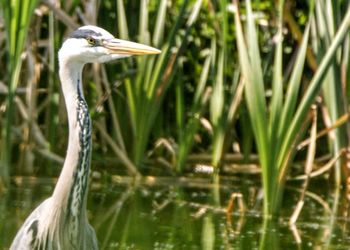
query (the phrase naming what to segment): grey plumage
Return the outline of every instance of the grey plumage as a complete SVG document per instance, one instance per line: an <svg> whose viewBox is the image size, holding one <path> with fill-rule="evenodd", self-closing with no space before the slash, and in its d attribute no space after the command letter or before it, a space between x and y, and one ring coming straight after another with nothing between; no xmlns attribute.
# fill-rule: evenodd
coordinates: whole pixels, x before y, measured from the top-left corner
<svg viewBox="0 0 350 250"><path fill-rule="evenodd" d="M90 169L91 147L91 121L87 105L85 101L82 89L82 71L85 63L102 63L132 55L151 54L157 54L161 52L157 49L144 45L117 39L103 29L95 26L84 26L71 33L70 37L64 42L59 52L59 74L63 93L67 109L69 133L68 147L64 165L52 196L40 204L27 218L15 237L10 248L12 250L44 249L49 250L97 250L98 246L95 232L88 222L86 212L86 202L88 190L88 180Z"/></svg>

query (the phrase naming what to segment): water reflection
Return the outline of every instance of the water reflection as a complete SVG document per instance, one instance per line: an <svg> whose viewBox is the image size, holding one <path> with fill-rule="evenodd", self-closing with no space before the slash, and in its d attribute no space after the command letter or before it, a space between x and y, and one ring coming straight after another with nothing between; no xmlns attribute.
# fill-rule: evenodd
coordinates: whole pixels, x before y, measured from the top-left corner
<svg viewBox="0 0 350 250"><path fill-rule="evenodd" d="M224 183L219 190L219 194L212 192L212 185L199 184L173 181L162 181L160 185L132 184L125 181L116 184L92 186L88 202L89 220L97 232L100 249L256 249L350 249L349 222L348 217L337 217L338 207L347 210L348 206L338 206L339 198L343 195L335 193L322 197L323 201L330 204L328 209L324 209L324 205L311 196L307 197L302 213L294 227L288 226L289 218L298 199L298 192L290 188L285 195L285 202L282 214L282 218L277 221L271 220L263 220L261 214L261 202L260 189L252 184L246 185L233 182ZM10 189L0 200L0 249L7 249L16 232L32 209L43 200L51 195L54 185L54 181L41 181L24 183L19 187ZM318 187L319 194L326 194ZM242 201L236 198L241 195Z"/></svg>

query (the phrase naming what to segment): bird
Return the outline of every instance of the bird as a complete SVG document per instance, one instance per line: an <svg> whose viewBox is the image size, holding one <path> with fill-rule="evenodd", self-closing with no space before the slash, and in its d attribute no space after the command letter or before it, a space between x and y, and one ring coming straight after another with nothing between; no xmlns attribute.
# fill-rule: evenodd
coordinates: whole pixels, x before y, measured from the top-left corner
<svg viewBox="0 0 350 250"><path fill-rule="evenodd" d="M67 112L69 130L67 152L61 172L51 197L43 201L27 218L17 233L11 245L9 250L49 249L58 250L73 249L93 250L98 249L98 243L95 231L89 223L87 217L86 206L91 157L91 142L92 124L87 104L84 98L82 76L84 65L88 63L103 63L135 55L147 55L158 54L162 51L150 46L124 40L118 39L104 29L93 25L87 25L74 30L63 43L58 53L59 67L59 76Z"/></svg>

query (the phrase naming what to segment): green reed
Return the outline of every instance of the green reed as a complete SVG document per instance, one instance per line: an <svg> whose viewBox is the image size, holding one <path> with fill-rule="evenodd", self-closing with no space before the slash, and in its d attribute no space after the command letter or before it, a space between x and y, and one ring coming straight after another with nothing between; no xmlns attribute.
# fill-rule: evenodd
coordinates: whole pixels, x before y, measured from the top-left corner
<svg viewBox="0 0 350 250"><path fill-rule="evenodd" d="M295 153L295 145L307 127L307 112L322 88L333 123L346 111L346 98L339 81L341 68L345 65L349 70L349 38L342 43L349 25L349 14L343 15L338 4L330 6L320 1L315 6L315 16L310 10L309 18L290 75L286 73L285 59L283 51L290 41L283 41L283 1L279 1L276 38L272 66L267 58L261 58L261 44L268 42L256 29L250 1L246 0L245 25L244 29L238 12L233 16L227 0L213 1L194 0L180 1L143 1L138 2L117 0L101 2L98 7L80 15L88 17L97 16L101 8L111 15L101 15L91 21L121 38L149 44L162 50L159 56L134 57L118 61L115 65L95 66L84 71L85 92L91 109L94 122L94 148L93 161L102 163L111 155L124 165L128 166L129 174L138 175L147 159L157 140L161 138L171 138L174 142L174 154L171 160L165 155L160 154L178 174L184 171L188 155L199 152L209 155L217 178L224 154L231 152L232 141L239 144L241 151L246 157L257 148L263 172L262 176L265 195L264 214L275 214L281 202L286 174ZM41 41L48 39L48 43L36 51L44 73L37 84L33 126L29 128L35 130L34 150L40 152L42 159L52 159L61 163L65 150L67 129L56 129L59 125L65 128L64 109L59 100L59 88L55 55L61 43L60 39L76 26L82 25L75 9L80 3L74 0L71 5L64 6L60 9L53 9L47 21L44 17L36 22L43 30L48 29L48 37L36 37L37 33L29 33L30 40ZM7 76L1 76L1 80L8 83L9 91L6 116L1 123L1 176L8 176L12 142L11 136L12 126L18 129L23 119L13 104L22 61L20 56L24 48L27 25L20 26L22 19L30 17L24 9L29 8L33 13L34 5L22 4L20 10L12 11L7 1L2 0L7 36L8 63ZM301 97L305 61L309 42L314 49L320 66ZM330 151L336 154L345 145L342 139L347 136L342 128L336 131L336 140L330 143ZM328 33L319 33L324 24L334 29L328 29ZM271 69L273 73L271 81L264 73ZM266 98L269 86L273 89L271 98ZM62 11L69 19L63 19L56 14ZM188 72L187 65L196 72ZM11 122L14 116L18 117L15 123ZM18 145L24 139L18 136ZM240 67L236 67L238 54ZM46 95L38 95L40 89ZM349 79L348 69L345 78ZM204 129L203 120L208 126ZM197 143L196 138L200 138L201 142Z"/></svg>
<svg viewBox="0 0 350 250"><path fill-rule="evenodd" d="M262 171L262 176L264 192L264 214L268 216L277 214L280 208L288 167L295 153L295 146L305 128L308 112L322 86L328 69L349 28L350 22L350 7L337 32L321 60L318 68L306 90L303 94L299 103L300 87L309 36L310 24L306 26L303 39L289 79L283 76L282 64L283 60L282 17L284 0L278 3L279 17L276 46L274 58L273 69L272 95L270 104L266 103L265 96L264 74L262 70L258 37L250 0L246 0L246 30L243 32L239 11L235 13L236 34L240 65L245 83L245 96L252 125ZM288 81L286 92L284 92L283 81ZM312 18L312 6L309 17Z"/></svg>
<svg viewBox="0 0 350 250"><path fill-rule="evenodd" d="M22 60L21 56L25 45L29 27L34 10L37 5L38 0L29 1L7 0L3 0L0 2L1 10L3 13L6 32L7 71L7 76L5 79L8 91L6 102L6 114L2 124L1 139L2 143L0 157L0 177L2 177L5 183L8 183L9 169L12 156L12 134L14 114L15 113L14 100L16 90L20 80L20 75L22 64Z"/></svg>
<svg viewBox="0 0 350 250"><path fill-rule="evenodd" d="M337 55L331 62L326 74L322 88L325 106L329 114L329 120L333 125L343 114L348 112L348 103L346 93L346 84L349 80L349 75L348 71L350 62L349 57L349 48L350 44L348 35L345 41L338 50ZM343 10L350 6L349 2L343 6L340 6L342 1L317 1L315 8L315 15L313 19L312 33L314 38L312 41L312 47L315 52L317 61L320 62L325 55L335 35L337 27L339 28ZM349 136L350 130L344 126L342 126L335 129L329 136L329 145L330 151L333 155L337 155L342 149L346 147ZM341 161L337 161L335 175L335 181L339 186L341 182Z"/></svg>
<svg viewBox="0 0 350 250"><path fill-rule="evenodd" d="M144 159L146 150L148 146L151 132L158 114L168 90L171 85L174 75L177 69L178 60L183 53L186 45L189 33L197 17L202 1L196 1L191 8L188 8L188 1L184 1L181 5L175 20L171 25L170 32L165 31L166 26L166 22L165 18L168 10L166 7L166 0L158 2L157 15L153 28L150 27L150 13L146 1L141 1L140 8L138 31L138 36L139 42L155 46L162 50L161 56L155 57L142 57L135 59L137 70L136 74L125 80L125 85L128 108L130 112L130 120L131 124L133 141L132 146L132 153L131 157L136 165L140 164ZM119 29L121 36L128 36L128 29L126 16L122 2L118 2ZM183 28L184 33L184 37L178 37L178 32ZM175 39L179 39L179 43L175 45ZM188 17L186 21L186 14Z"/></svg>

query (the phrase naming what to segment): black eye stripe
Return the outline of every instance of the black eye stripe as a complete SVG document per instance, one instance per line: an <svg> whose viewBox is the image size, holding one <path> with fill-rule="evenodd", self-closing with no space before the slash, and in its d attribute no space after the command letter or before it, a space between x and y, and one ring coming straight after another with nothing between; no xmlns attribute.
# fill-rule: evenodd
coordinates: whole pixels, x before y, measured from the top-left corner
<svg viewBox="0 0 350 250"><path fill-rule="evenodd" d="M87 39L89 37L101 37L102 35L101 33L93 31L94 30L84 29L77 29L70 34L69 38L78 38L76 39L82 38Z"/></svg>

